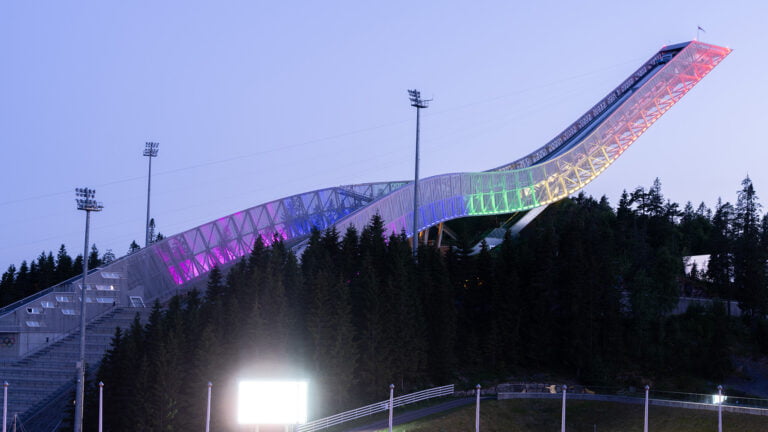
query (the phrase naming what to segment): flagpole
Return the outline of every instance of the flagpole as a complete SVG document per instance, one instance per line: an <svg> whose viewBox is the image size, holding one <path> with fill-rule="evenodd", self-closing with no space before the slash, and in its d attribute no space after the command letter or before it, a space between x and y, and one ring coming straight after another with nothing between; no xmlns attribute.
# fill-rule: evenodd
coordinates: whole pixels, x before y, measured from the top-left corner
<svg viewBox="0 0 768 432"><path fill-rule="evenodd" d="M701 26L697 26L697 35L696 40L699 41L700 41L700 32L702 32L706 33L706 32Z"/></svg>

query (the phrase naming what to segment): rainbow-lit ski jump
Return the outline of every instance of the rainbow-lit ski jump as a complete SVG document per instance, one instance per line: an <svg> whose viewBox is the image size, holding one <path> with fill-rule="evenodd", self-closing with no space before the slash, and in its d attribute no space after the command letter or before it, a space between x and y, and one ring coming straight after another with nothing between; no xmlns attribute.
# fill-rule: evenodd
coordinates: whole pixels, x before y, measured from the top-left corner
<svg viewBox="0 0 768 432"><path fill-rule="evenodd" d="M413 182L394 182L344 186L314 191L281 199L245 210L169 238L145 251L146 261L152 261L160 273L167 273L177 285L193 280L217 265L225 264L248 252L258 235L268 243L276 235L286 240L300 240L307 237L313 225L321 230L334 225L342 232L351 224L360 229L377 213L384 219L388 232L405 232L409 236L445 221L468 216L512 213L531 209L560 200L581 189L609 166L658 119L689 91L729 53L730 49L693 41L665 47L655 54L634 73L587 112L548 143L525 157L487 172L444 174L423 179L419 185L419 205L416 231L413 226Z"/></svg>
<svg viewBox="0 0 768 432"><path fill-rule="evenodd" d="M694 41L662 48L628 78L551 141L523 158L486 172L445 174L427 178L420 182L417 227L412 226L413 183L406 181L374 183L334 187L287 197L250 208L175 235L116 261L89 275L89 286L111 288L107 290L94 289L94 307L89 308L89 315L95 316L113 306L113 301L99 298L115 297L115 304L144 303L169 296L180 285L201 280L215 265L224 266L249 253L258 235L268 244L276 235L295 246L306 239L314 226L321 230L334 226L343 233L350 224L360 229L376 214L382 215L388 232L405 232L409 237L448 220L471 216L513 213L528 210L560 200L581 189L609 166L658 119L730 53L730 49ZM28 301L34 303L47 300L45 296L63 292L72 293L77 282L68 281ZM12 315L4 309L0 314L0 325ZM15 325L26 329L24 320L19 318ZM74 328L78 317L71 317Z"/></svg>

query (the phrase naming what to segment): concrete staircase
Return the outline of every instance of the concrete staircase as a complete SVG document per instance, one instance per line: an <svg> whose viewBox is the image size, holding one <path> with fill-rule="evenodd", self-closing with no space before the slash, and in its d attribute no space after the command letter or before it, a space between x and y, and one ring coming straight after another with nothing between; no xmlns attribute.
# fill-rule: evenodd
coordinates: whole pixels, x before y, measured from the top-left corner
<svg viewBox="0 0 768 432"><path fill-rule="evenodd" d="M0 366L0 381L8 381L8 414L9 422L17 413L27 430L46 431L56 430L56 425L63 418L64 408L57 405L70 403L71 395L74 389L74 381L76 374L76 363L79 358L79 348L80 334L79 329L64 338L13 363L7 363ZM90 322L87 326L86 335L86 363L90 371L95 370L109 347L116 328L127 330L138 312L144 323L151 309L125 307L114 309Z"/></svg>

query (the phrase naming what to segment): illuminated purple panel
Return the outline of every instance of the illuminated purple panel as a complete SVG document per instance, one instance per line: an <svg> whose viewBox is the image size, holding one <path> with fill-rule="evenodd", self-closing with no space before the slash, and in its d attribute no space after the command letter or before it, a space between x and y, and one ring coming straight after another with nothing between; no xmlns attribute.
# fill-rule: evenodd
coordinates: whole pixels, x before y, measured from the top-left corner
<svg viewBox="0 0 768 432"><path fill-rule="evenodd" d="M195 265L193 261L189 259L179 262L179 267L186 281L188 281L198 276L199 272Z"/></svg>
<svg viewBox="0 0 768 432"><path fill-rule="evenodd" d="M211 252L215 260L218 264L224 264L230 261L236 257L226 248L217 246L211 249Z"/></svg>
<svg viewBox="0 0 768 432"><path fill-rule="evenodd" d="M242 246L241 242L238 240L233 240L235 241L230 241L227 246L228 251L232 254L234 259L235 258L244 255L245 253Z"/></svg>
<svg viewBox="0 0 768 432"><path fill-rule="evenodd" d="M259 231L263 230L270 226L271 222L265 209L266 205L261 207L250 210L250 214L255 224L255 229Z"/></svg>
<svg viewBox="0 0 768 432"><path fill-rule="evenodd" d="M233 217L229 217L227 218L226 219L226 226L225 230L227 237L227 238L232 239L237 238L239 235L239 230Z"/></svg>
<svg viewBox="0 0 768 432"><path fill-rule="evenodd" d="M195 256L196 260L203 272L207 272L211 270L216 264L208 253L202 253Z"/></svg>
<svg viewBox="0 0 768 432"><path fill-rule="evenodd" d="M186 244L190 247L192 254L197 253L204 249L204 244L201 248L199 244L203 242L197 242L198 233L198 229L194 229L183 233L183 237L186 242ZM188 257L189 255L184 256Z"/></svg>
<svg viewBox="0 0 768 432"><path fill-rule="evenodd" d="M187 237L187 243L192 246L192 253L197 254L207 249L205 242L203 239L202 226L197 229L193 231L194 235L192 236L194 240L191 244L189 241L189 237Z"/></svg>
<svg viewBox="0 0 768 432"><path fill-rule="evenodd" d="M278 235L282 240L286 240L289 238L288 233L287 235L288 230L285 224L276 224L274 227L274 233Z"/></svg>
<svg viewBox="0 0 768 432"><path fill-rule="evenodd" d="M165 245L160 246L162 247L157 247L157 253L161 258L163 262L167 264L172 262L171 259L169 252L165 250Z"/></svg>
<svg viewBox="0 0 768 432"><path fill-rule="evenodd" d="M217 219L217 220L213 222L218 230L218 234L221 238L221 240L229 240L235 237L234 232L230 230L229 223L230 218L228 217Z"/></svg>
<svg viewBox="0 0 768 432"><path fill-rule="evenodd" d="M278 213L282 207L280 202L275 202L269 203L263 207L264 210L267 214L268 220L270 221L270 225L276 221L283 219L278 217Z"/></svg>
<svg viewBox="0 0 768 432"><path fill-rule="evenodd" d="M253 228L247 213L246 211L242 211L232 215L232 217L235 222L237 232L241 235L245 233L252 232Z"/></svg>
<svg viewBox="0 0 768 432"><path fill-rule="evenodd" d="M215 226L216 222L199 227L205 244L209 249L213 245L218 244L219 240L219 237Z"/></svg>
<svg viewBox="0 0 768 432"><path fill-rule="evenodd" d="M167 268L175 284L179 285L185 282L183 278L179 273L175 266L168 266Z"/></svg>
<svg viewBox="0 0 768 432"><path fill-rule="evenodd" d="M244 255L250 252L253 248L255 241L255 236L253 233L249 233L242 236L241 245L242 254Z"/></svg>
<svg viewBox="0 0 768 432"><path fill-rule="evenodd" d="M321 204L314 199L319 195L315 193L310 194L305 194L301 196L302 202L305 209L309 212L313 211L317 207Z"/></svg>
<svg viewBox="0 0 768 432"><path fill-rule="evenodd" d="M167 239L167 244L170 250L173 260L177 262L185 258L188 254L188 250L182 236L175 236Z"/></svg>

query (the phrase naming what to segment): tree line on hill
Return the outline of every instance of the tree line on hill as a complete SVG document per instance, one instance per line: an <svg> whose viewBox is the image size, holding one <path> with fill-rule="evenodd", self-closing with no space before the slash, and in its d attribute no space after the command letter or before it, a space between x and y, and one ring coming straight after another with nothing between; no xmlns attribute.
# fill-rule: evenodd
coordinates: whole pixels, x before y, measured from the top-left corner
<svg viewBox="0 0 768 432"><path fill-rule="evenodd" d="M52 252L42 252L36 259L29 262L23 260L18 269L12 263L0 278L0 305L4 306L33 294L78 275L82 274L83 262L82 254L77 255L74 259L68 254L63 243L59 249L55 258ZM89 268L94 268L115 259L114 254L109 250L100 258L98 248L93 245L88 256L88 262Z"/></svg>
<svg viewBox="0 0 768 432"><path fill-rule="evenodd" d="M760 216L760 207L751 182L746 178L735 205L719 202L714 212L702 205L695 209L689 202L683 209L663 197L658 179L650 188L623 193L616 211L607 202L582 195L552 205L515 238L507 234L500 246L492 250L483 242L475 255L467 238L446 251L422 245L415 261L404 233L386 233L381 219L376 217L360 232L351 227L342 235L335 230L313 231L300 262L277 237L268 247L258 238L252 252L224 274L217 268L211 270L205 294L194 290L153 309L145 326L137 318L128 329L117 329L111 346L89 386L87 421L95 424L96 384L106 382L104 408L108 431L193 430L204 423L206 382L214 382L212 430L227 430L233 414L236 377L279 376L299 371L311 381L313 418L387 398L387 386L393 382L400 394L435 385L500 380L532 372L555 371L591 384L621 381L632 385L682 375L716 380L730 373L732 355L768 354L765 259L768 248L768 222ZM740 319L729 316L720 302L712 302L712 307L693 307L681 315L673 315L680 292L738 301L746 314ZM709 269L685 277L682 256L712 252Z"/></svg>

